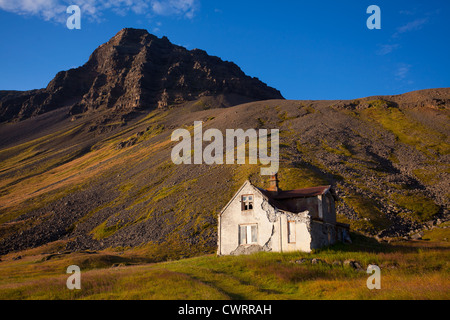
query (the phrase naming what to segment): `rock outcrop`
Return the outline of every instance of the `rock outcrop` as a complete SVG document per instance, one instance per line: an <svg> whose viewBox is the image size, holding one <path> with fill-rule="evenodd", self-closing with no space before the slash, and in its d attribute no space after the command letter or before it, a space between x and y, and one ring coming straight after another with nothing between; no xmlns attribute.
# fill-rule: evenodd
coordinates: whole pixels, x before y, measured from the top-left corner
<svg viewBox="0 0 450 320"><path fill-rule="evenodd" d="M222 60L218 57L210 56L204 51L199 49L189 50L171 43L166 37L160 38L150 34L146 30L126 28L117 33L112 39L95 50L86 64L78 68L59 72L45 89L21 92L15 91L0 91L0 121L21 120L62 107L68 107L71 115L80 114L94 110L103 109L113 111L115 115L127 115L137 110L157 108L164 108L205 96L232 95L242 97L245 102L272 99L284 99L279 91L266 85L257 79L247 76L236 64Z"/></svg>

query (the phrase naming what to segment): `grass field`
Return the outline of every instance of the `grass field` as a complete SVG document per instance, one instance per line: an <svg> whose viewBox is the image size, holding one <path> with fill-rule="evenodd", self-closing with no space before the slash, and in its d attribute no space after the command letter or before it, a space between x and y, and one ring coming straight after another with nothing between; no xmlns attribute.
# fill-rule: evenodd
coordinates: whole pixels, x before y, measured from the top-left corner
<svg viewBox="0 0 450 320"><path fill-rule="evenodd" d="M239 300L326 299L450 299L450 259L449 228L439 228L427 232L423 240L386 244L354 234L354 243L350 245L338 245L308 253L261 253L245 256L225 256L205 255L181 260L153 263L151 257L145 254L145 248L119 252L115 250L97 252L59 253L65 242L56 242L43 247L3 256L0 265L0 299L126 299L210 300L235 299ZM69 290L66 286L66 268L71 265L78 265L81 270L81 290ZM370 263L381 267L381 290L369 290L366 285L368 275L365 270ZM358 261L362 267L360 271L342 263L350 259ZM301 265L294 262L302 258L319 259L323 262L313 264L309 260Z"/></svg>

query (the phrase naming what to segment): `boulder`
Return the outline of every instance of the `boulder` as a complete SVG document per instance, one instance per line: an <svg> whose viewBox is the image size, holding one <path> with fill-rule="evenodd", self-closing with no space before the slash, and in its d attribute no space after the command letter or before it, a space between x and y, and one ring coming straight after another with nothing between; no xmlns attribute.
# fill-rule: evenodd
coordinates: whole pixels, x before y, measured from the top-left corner
<svg viewBox="0 0 450 320"><path fill-rule="evenodd" d="M343 265L346 266L350 267L356 270L363 270L363 268L361 264L357 261L352 259L348 259L343 262Z"/></svg>

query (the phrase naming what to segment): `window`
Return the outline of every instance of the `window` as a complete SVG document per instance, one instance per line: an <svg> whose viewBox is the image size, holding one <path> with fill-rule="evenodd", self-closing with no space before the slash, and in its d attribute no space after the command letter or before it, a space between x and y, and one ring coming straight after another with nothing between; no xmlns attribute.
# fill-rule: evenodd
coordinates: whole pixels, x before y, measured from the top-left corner
<svg viewBox="0 0 450 320"><path fill-rule="evenodd" d="M295 225L296 224L295 221L288 221L288 243L294 243L296 242L296 238Z"/></svg>
<svg viewBox="0 0 450 320"><path fill-rule="evenodd" d="M239 244L242 245L249 244L253 244L257 243L257 227L256 223L251 225L240 225L239 228Z"/></svg>
<svg viewBox="0 0 450 320"><path fill-rule="evenodd" d="M242 211L246 211L254 209L253 208L253 195L243 195L241 199L242 207Z"/></svg>
<svg viewBox="0 0 450 320"><path fill-rule="evenodd" d="M319 219L323 219L323 203L322 196L319 196L318 199L317 205L318 215Z"/></svg>
<svg viewBox="0 0 450 320"><path fill-rule="evenodd" d="M330 215L331 211L331 197L327 196L327 207L328 211L327 211Z"/></svg>

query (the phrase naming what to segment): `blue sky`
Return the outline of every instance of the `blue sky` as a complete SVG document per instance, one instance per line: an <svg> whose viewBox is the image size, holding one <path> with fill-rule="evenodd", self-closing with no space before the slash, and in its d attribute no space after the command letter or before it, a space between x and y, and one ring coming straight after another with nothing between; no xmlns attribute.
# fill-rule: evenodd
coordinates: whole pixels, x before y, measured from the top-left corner
<svg viewBox="0 0 450 320"><path fill-rule="evenodd" d="M274 1L152 0L0 0L0 89L26 90L45 87L58 71L65 70L84 64L94 49L108 40L124 27L144 28L160 37L165 35L174 43L191 49L198 48L239 65L246 74L257 77L269 85L275 87L288 99L350 99L374 95L398 94L415 90L440 87L450 87L450 0L407 1L361 0ZM64 9L75 3L81 7L81 30L68 30L65 20L70 16ZM381 8L381 30L370 30L366 27L367 9L373 3Z"/></svg>

